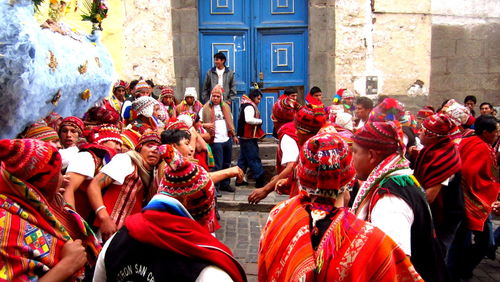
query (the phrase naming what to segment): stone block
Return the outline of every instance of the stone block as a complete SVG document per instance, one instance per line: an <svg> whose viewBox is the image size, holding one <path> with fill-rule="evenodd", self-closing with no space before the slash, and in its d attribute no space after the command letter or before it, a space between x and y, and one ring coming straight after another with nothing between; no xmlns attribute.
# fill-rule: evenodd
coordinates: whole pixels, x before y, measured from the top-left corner
<svg viewBox="0 0 500 282"><path fill-rule="evenodd" d="M449 90L450 83L451 79L449 74L444 74L440 75L433 75L430 80L431 90L438 91L445 91Z"/></svg>
<svg viewBox="0 0 500 282"><path fill-rule="evenodd" d="M328 33L328 31L322 30L316 30L314 29L309 31L309 51L314 53L321 52L325 52L332 49L332 43L334 48L335 41L331 42L330 41L330 37L326 34L324 33Z"/></svg>
<svg viewBox="0 0 500 282"><path fill-rule="evenodd" d="M476 25L473 25L467 28L467 29L466 33L465 31L466 39L480 40L484 40L486 39L491 35L492 35L491 31L492 29L492 25L488 24L480 24Z"/></svg>
<svg viewBox="0 0 500 282"><path fill-rule="evenodd" d="M458 39L457 42L456 48L456 52L457 56L479 57L479 56L483 55L484 43L486 41L480 40L479 40Z"/></svg>
<svg viewBox="0 0 500 282"><path fill-rule="evenodd" d="M448 58L447 70L451 73L458 73L473 74L488 73L488 60L484 57L478 57L474 58L468 57L456 57L454 58Z"/></svg>
<svg viewBox="0 0 500 282"><path fill-rule="evenodd" d="M198 17L197 10L191 9L184 9L176 11L179 13L180 27L180 31L183 32L198 32Z"/></svg>
<svg viewBox="0 0 500 282"><path fill-rule="evenodd" d="M481 76L481 87L486 90L499 90L500 88L500 76L497 74L486 74Z"/></svg>
<svg viewBox="0 0 500 282"><path fill-rule="evenodd" d="M498 97L500 97L500 91L498 88L495 90L491 90L485 91L484 95L483 96L480 100L478 96L478 101L488 101L496 105L498 105ZM478 112L479 112L479 110L475 111Z"/></svg>
<svg viewBox="0 0 500 282"><path fill-rule="evenodd" d="M435 39L461 39L465 38L466 31L465 30L463 26L453 25L433 25L432 28L432 38Z"/></svg>
<svg viewBox="0 0 500 282"><path fill-rule="evenodd" d="M491 57L487 58L488 66L488 73L500 73L500 53L495 57Z"/></svg>
<svg viewBox="0 0 500 282"><path fill-rule="evenodd" d="M326 29L327 24L327 20L326 15L327 17L327 11L326 7L311 6L310 8L309 6L309 27L311 28L323 30Z"/></svg>
<svg viewBox="0 0 500 282"><path fill-rule="evenodd" d="M374 8L375 12L387 13L406 13L404 14L413 13L419 13L426 14L431 11L431 1L429 0L420 1L404 0L378 0L373 2L374 4Z"/></svg>
<svg viewBox="0 0 500 282"><path fill-rule="evenodd" d="M176 9L172 9L172 31L175 37L175 34L180 32L181 30L181 23L182 15L180 10Z"/></svg>
<svg viewBox="0 0 500 282"><path fill-rule="evenodd" d="M431 56L432 58L439 57L451 57L455 56L456 42L456 40L448 39L437 39L433 37L431 43Z"/></svg>
<svg viewBox="0 0 500 282"><path fill-rule="evenodd" d="M443 74L447 72L447 64L448 58L444 57L439 57L437 58L432 58L431 61L431 73L432 75L437 74Z"/></svg>
<svg viewBox="0 0 500 282"><path fill-rule="evenodd" d="M197 8L197 1L195 0L172 0L171 2L172 8L176 9L189 8Z"/></svg>
<svg viewBox="0 0 500 282"><path fill-rule="evenodd" d="M500 29L497 29L496 32L497 33L496 36L490 36L485 42L485 56L489 57L494 56L500 56L500 36L497 35L500 34Z"/></svg>

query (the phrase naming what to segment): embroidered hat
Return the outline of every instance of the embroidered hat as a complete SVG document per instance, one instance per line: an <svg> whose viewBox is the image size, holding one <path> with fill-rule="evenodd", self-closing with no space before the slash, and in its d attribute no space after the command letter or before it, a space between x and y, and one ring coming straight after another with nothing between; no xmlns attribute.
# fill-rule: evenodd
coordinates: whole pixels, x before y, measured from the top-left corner
<svg viewBox="0 0 500 282"><path fill-rule="evenodd" d="M218 84L212 89L211 93L220 93L222 95L224 92L224 90L222 86Z"/></svg>
<svg viewBox="0 0 500 282"><path fill-rule="evenodd" d="M445 136L449 135L451 131L455 128L455 126L447 115L443 114L435 114L426 118L422 124L422 126L425 130L425 134L431 136Z"/></svg>
<svg viewBox="0 0 500 282"><path fill-rule="evenodd" d="M187 112L183 112L185 113L181 113L177 116L177 120L184 123L190 128L193 124L193 117Z"/></svg>
<svg viewBox="0 0 500 282"><path fill-rule="evenodd" d="M451 120L456 126L465 125L472 125L474 121L473 122L473 117L471 116L469 108L466 107L459 103L453 99L450 99L441 110L441 112L449 116Z"/></svg>
<svg viewBox="0 0 500 282"><path fill-rule="evenodd" d="M273 105L271 118L273 122L277 122L282 124L293 121L294 117L300 106L295 99L286 96L281 98Z"/></svg>
<svg viewBox="0 0 500 282"><path fill-rule="evenodd" d="M120 131L118 128L112 125L108 124L99 127L99 128L94 134L93 142L97 144L101 144L107 141L115 141L121 144L123 144L123 142L121 138Z"/></svg>
<svg viewBox="0 0 500 282"><path fill-rule="evenodd" d="M308 134L316 134L325 123L326 121L326 115L324 107L317 107L308 103L307 105L301 107L295 116L294 122L297 129Z"/></svg>
<svg viewBox="0 0 500 282"><path fill-rule="evenodd" d="M162 88L160 96L159 100L160 99L161 99L165 97L173 97L174 95L174 90L172 88L168 87L163 87L165 88Z"/></svg>
<svg viewBox="0 0 500 282"><path fill-rule="evenodd" d="M135 86L134 88L134 92L136 92L143 89L152 89L152 88L145 80L140 80Z"/></svg>
<svg viewBox="0 0 500 282"><path fill-rule="evenodd" d="M354 169L351 163L352 156L346 142L337 133L321 133L312 137L304 144L300 153L299 162L297 169L298 179L302 189L310 194L331 197L335 197L339 189L351 181L355 174Z"/></svg>
<svg viewBox="0 0 500 282"><path fill-rule="evenodd" d="M147 96L143 96L136 99L132 102L132 108L135 112L136 110L137 115L142 115L146 117L153 117L154 107L157 103L158 105L158 101L151 97Z"/></svg>
<svg viewBox="0 0 500 282"><path fill-rule="evenodd" d="M0 141L0 160L1 166L14 176L22 180L29 182L39 189L52 188L56 184L54 178L60 173L62 162L61 157L56 148L44 141L33 139L5 139Z"/></svg>
<svg viewBox="0 0 500 282"><path fill-rule="evenodd" d="M189 128L187 124L185 122L177 120L177 121L172 122L167 125L165 129L166 130L189 130Z"/></svg>
<svg viewBox="0 0 500 282"><path fill-rule="evenodd" d="M196 93L196 88L194 87L187 87L185 90L184 98L189 97L193 97L196 101L197 91Z"/></svg>
<svg viewBox="0 0 500 282"><path fill-rule="evenodd" d="M90 108L87 112L84 118L85 122L95 122L99 124L114 124L118 123L120 119L120 115L118 112L114 111L107 110L106 108L98 106L97 106Z"/></svg>
<svg viewBox="0 0 500 282"><path fill-rule="evenodd" d="M132 150L135 150L136 147L139 142L141 135L140 133L132 129L125 129L121 134L121 140L123 141L123 145L125 145Z"/></svg>
<svg viewBox="0 0 500 282"><path fill-rule="evenodd" d="M351 131L353 130L353 119L351 114L343 112L341 112L337 114L335 119L335 123L341 127L342 127Z"/></svg>
<svg viewBox="0 0 500 282"><path fill-rule="evenodd" d="M44 120L48 126L52 128L57 132L58 132L63 119L60 115L55 112L51 112L48 116L44 118Z"/></svg>
<svg viewBox="0 0 500 282"><path fill-rule="evenodd" d="M161 158L166 162L164 173L164 177L162 178L159 186L159 190L176 199L182 203L194 218L195 220L199 220L209 216L210 212L215 208L215 190L214 185L206 170L199 165L191 162L185 158L176 150L170 145L166 144L160 146L159 150Z"/></svg>
<svg viewBox="0 0 500 282"><path fill-rule="evenodd" d="M129 86L128 85L125 81L121 80L119 80L114 84L112 92L115 92L116 89L121 88L125 89Z"/></svg>
<svg viewBox="0 0 500 282"><path fill-rule="evenodd" d="M417 119L418 118L424 119L434 114L435 113L433 108L431 107L433 106L426 106L424 107L418 111L417 115Z"/></svg>
<svg viewBox="0 0 500 282"><path fill-rule="evenodd" d="M405 109L403 104L397 100L393 98L385 98L382 102L373 109L369 116L368 121L375 122L391 121L392 120L400 121L404 118L405 114Z"/></svg>
<svg viewBox="0 0 500 282"><path fill-rule="evenodd" d="M141 136L135 148L136 152L140 152L142 145L143 145L149 142L154 142L158 144L159 145L161 145L161 141L160 136L156 133L146 133Z"/></svg>
<svg viewBox="0 0 500 282"><path fill-rule="evenodd" d="M53 128L43 125L39 124L35 124L28 129L25 135L25 138L36 139L48 142L52 140L59 140L59 137L57 133Z"/></svg>
<svg viewBox="0 0 500 282"><path fill-rule="evenodd" d="M355 96L353 92L347 89L343 89L344 91L343 90L342 98L343 100L349 98L354 98Z"/></svg>
<svg viewBox="0 0 500 282"><path fill-rule="evenodd" d="M79 118L74 116L70 116L63 119L59 127L59 136L61 133L61 129L65 126L71 126L75 128L78 132L81 137L85 126L83 121Z"/></svg>
<svg viewBox="0 0 500 282"><path fill-rule="evenodd" d="M367 122L362 128L357 131L352 138L353 142L365 148L379 151L392 152L399 151L403 152L405 148L403 140L403 132L400 123L397 121L389 121L385 122Z"/></svg>

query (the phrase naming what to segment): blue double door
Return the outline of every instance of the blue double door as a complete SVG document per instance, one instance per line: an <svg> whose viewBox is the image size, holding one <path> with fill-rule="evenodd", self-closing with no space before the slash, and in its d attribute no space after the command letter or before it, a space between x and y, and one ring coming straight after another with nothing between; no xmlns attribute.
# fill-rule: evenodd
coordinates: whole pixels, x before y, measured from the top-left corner
<svg viewBox="0 0 500 282"><path fill-rule="evenodd" d="M288 86L303 86L307 89L307 67L308 49L307 40L308 5L306 0L198 0L199 14L200 79L202 85L206 72L214 66L213 55L218 52L223 52L227 59L226 65L235 72L235 79L238 97L233 100L232 106L235 122L238 118L240 99L243 94L249 93L252 85L258 84L265 94L259 107L263 121L263 129L268 134L272 134L273 126L270 118L272 107L279 94L279 89Z"/></svg>

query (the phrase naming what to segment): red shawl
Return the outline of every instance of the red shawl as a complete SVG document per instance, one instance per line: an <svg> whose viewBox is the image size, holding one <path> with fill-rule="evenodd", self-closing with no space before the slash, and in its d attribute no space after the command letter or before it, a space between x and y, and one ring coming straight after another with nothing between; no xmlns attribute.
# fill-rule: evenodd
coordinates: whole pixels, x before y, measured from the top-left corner
<svg viewBox="0 0 500 282"><path fill-rule="evenodd" d="M498 181L498 169L496 162L495 154L491 146L477 136L473 136L462 139L459 148L460 154L462 161L462 179L461 183L464 194L465 209L467 220L468 228L472 230L482 231L486 219L491 211L492 204L497 199L500 188Z"/></svg>
<svg viewBox="0 0 500 282"><path fill-rule="evenodd" d="M177 253L186 257L206 261L219 267L231 276L234 281L246 281L246 277L244 271L233 256L231 250L214 237L202 226L193 220L178 216L165 212L151 210L147 210L142 212L128 217L124 223L129 232L130 236L139 241L148 244L173 252Z"/></svg>
<svg viewBox="0 0 500 282"><path fill-rule="evenodd" d="M414 175L425 190L441 183L459 171L461 167L460 155L456 146L450 139L449 137L445 137L434 144L425 147L419 152L414 165Z"/></svg>
<svg viewBox="0 0 500 282"><path fill-rule="evenodd" d="M346 209L341 208L333 218L332 222L324 234L317 249L313 249L311 241L310 226L310 216L306 209L307 203L304 199L304 194L300 195L279 204L271 211L268 221L262 232L259 251L258 268L259 281L322 281L422 281L409 259L393 240L377 228L368 223L358 219Z"/></svg>

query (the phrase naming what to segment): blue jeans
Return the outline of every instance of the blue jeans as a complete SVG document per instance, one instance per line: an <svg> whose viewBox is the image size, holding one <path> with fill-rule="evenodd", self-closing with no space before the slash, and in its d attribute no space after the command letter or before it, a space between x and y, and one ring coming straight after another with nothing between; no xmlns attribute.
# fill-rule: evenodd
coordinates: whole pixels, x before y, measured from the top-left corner
<svg viewBox="0 0 500 282"><path fill-rule="evenodd" d="M220 143L214 143L210 144L214 158L215 164L215 169L212 171L217 171L231 167L232 151L232 146L233 142L231 137L227 142ZM230 183L230 178L226 178L217 185L218 187L223 186L228 186Z"/></svg>
<svg viewBox="0 0 500 282"><path fill-rule="evenodd" d="M259 154L259 149L257 139L244 139L240 138L240 152L237 165L245 172L249 167L252 172L253 178L257 179L264 175L264 171Z"/></svg>

